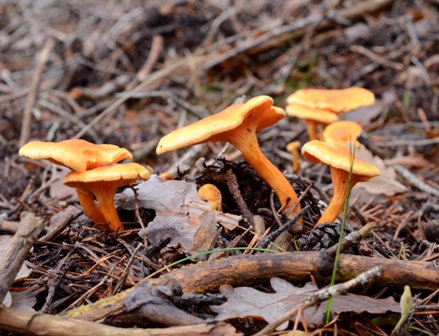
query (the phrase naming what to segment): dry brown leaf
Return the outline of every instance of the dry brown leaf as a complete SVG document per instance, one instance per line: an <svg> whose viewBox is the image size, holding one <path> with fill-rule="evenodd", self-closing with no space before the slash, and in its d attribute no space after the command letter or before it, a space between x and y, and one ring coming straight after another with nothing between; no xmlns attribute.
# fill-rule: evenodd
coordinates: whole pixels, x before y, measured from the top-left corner
<svg viewBox="0 0 439 336"><path fill-rule="evenodd" d="M391 166L395 164L399 165L405 168L410 169L417 168L417 169L426 167L430 164L425 158L420 155L417 155L413 156L407 156L397 157L389 159L385 159L384 161L387 166Z"/></svg>
<svg viewBox="0 0 439 336"><path fill-rule="evenodd" d="M35 285L22 290L11 291L12 303L11 308L27 310L34 310L33 308L37 302L37 297L45 288L41 286Z"/></svg>
<svg viewBox="0 0 439 336"><path fill-rule="evenodd" d="M201 200L198 196L195 184L182 181L162 181L157 175L153 174L149 180L141 183L137 186L138 192L138 204L139 208L152 209L156 211L156 217L147 226L146 231L149 240L154 243L168 234L172 239L170 245L177 245L179 242L186 250L191 250L194 243L194 236L200 225L200 216L206 211L215 213L215 221L229 229L233 230L239 223L241 216L226 214L216 211L212 211L210 204ZM134 210L135 206L135 198L132 189L126 189L123 194L127 197L123 199L119 197L119 203L123 203L121 207L127 210Z"/></svg>
<svg viewBox="0 0 439 336"><path fill-rule="evenodd" d="M234 288L228 285L223 285L220 289L221 293L227 297L227 302L218 306L209 306L213 311L219 313L214 320L221 321L228 319L252 317L262 319L269 323L275 320L299 304L305 298L318 289L316 285L308 283L303 287L297 287L284 280L277 278L273 278L269 281L275 293L265 293L250 287L242 287ZM331 309L331 313L338 314L345 312L353 312L360 313L367 312L373 314L384 314L388 311L400 313L400 305L391 297L384 299L376 299L366 296L351 294L334 297ZM311 307L305 310L304 314L307 321L308 325L320 326L323 320L323 314L327 304L321 304L317 307ZM285 323L277 330L282 330L286 328L287 324Z"/></svg>
<svg viewBox="0 0 439 336"><path fill-rule="evenodd" d="M396 180L396 174L395 170L391 167L387 167L383 160L377 156L374 156L365 146L361 145L356 150L355 155L361 160L371 164L377 167L380 171L380 175L373 180L368 182L357 183L354 189L362 188L371 194L382 194L388 196L392 196L398 193L406 192L407 188Z"/></svg>
<svg viewBox="0 0 439 336"><path fill-rule="evenodd" d="M209 251L210 248L216 236L217 230L217 225L215 219L215 215L213 211L205 211L200 217L200 223L199 227L196 232L194 238L194 244L191 250L192 254L194 254ZM200 256L200 260L203 260L204 256Z"/></svg>

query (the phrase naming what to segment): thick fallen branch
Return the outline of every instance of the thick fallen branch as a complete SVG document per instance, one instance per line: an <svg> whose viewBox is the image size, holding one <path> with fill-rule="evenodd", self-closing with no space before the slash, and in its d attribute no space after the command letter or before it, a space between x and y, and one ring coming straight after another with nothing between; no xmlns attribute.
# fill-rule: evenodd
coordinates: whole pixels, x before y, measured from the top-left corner
<svg viewBox="0 0 439 336"><path fill-rule="evenodd" d="M165 285L170 281L177 280L184 293L201 293L217 291L221 285L226 284L236 287L237 286L251 285L269 281L273 277L277 277L293 282L303 282L310 281L311 274L318 283L324 284L331 279L333 263L321 258L319 252L293 252L291 253L263 254L233 257L217 261L201 263L179 269L163 275L156 279L144 279L154 285ZM341 255L337 282L347 281L378 265L383 266L383 276L374 282L374 286L380 287L391 286L398 288L408 285L413 289L420 289L433 291L437 289L439 274L433 262L420 262L399 260L383 259L352 255ZM67 313L66 316L91 321L99 320L109 315L121 312L124 307L124 300L129 290L107 299L103 299L88 306L83 306Z"/></svg>
<svg viewBox="0 0 439 336"><path fill-rule="evenodd" d="M236 332L234 327L223 322L210 324L200 324L187 326L158 329L124 328L118 328L97 323L77 320L25 310L0 308L0 330L7 331L20 332L29 335L62 336L108 336L112 335L123 336L154 336L205 335L243 335Z"/></svg>
<svg viewBox="0 0 439 336"><path fill-rule="evenodd" d="M44 227L44 225L41 219L29 213L21 221L20 226L11 241L4 255L0 260L0 303L1 303L13 282L20 268L24 261L28 256L30 250Z"/></svg>

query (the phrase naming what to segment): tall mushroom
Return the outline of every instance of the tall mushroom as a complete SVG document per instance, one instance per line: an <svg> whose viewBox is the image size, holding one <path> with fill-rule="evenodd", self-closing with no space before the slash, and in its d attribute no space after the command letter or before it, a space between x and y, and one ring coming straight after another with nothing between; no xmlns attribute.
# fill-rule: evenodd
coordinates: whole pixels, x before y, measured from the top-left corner
<svg viewBox="0 0 439 336"><path fill-rule="evenodd" d="M59 142L48 142L36 141L30 142L20 148L19 155L34 159L46 159L54 163L68 168L77 172L83 172L101 166L116 163L127 158L132 158L131 153L126 149L114 145L106 144L97 145L81 139L71 139ZM94 201L92 193L84 193L77 189L78 198L84 211L91 220L96 223L106 222L106 220L100 209Z"/></svg>
<svg viewBox="0 0 439 336"><path fill-rule="evenodd" d="M326 109L338 113L350 111L360 107L372 105L375 101L374 93L364 88L356 87L352 87L350 88L334 90L318 89L305 89L299 90L292 94L287 99L287 104L298 104L311 108Z"/></svg>
<svg viewBox="0 0 439 336"><path fill-rule="evenodd" d="M356 139L362 134L362 129L361 125L355 122L351 121L337 121L327 126L323 132L323 140L326 142L331 142L338 145L346 147L347 143L348 145L350 141L357 147L361 144Z"/></svg>
<svg viewBox="0 0 439 336"><path fill-rule="evenodd" d="M264 156L259 147L256 132L274 124L285 116L284 110L277 107L273 107L273 100L271 97L262 95L251 99L244 104L233 105L220 112L205 118L195 123L176 130L162 138L159 143L156 152L160 154L186 146L209 142L227 141L232 144L240 150L244 158L259 174L262 178L275 192L281 204L287 209L297 200L297 195L289 182L277 168ZM298 205L290 216L294 216L301 209Z"/></svg>
<svg viewBox="0 0 439 336"><path fill-rule="evenodd" d="M82 172L71 172L64 177L63 182L66 185L77 189L78 195L81 193L87 195L94 194L99 204L99 206L110 228L114 231L122 231L124 228L119 218L114 205L114 196L118 187L136 182L139 177L145 180L149 180L150 174L148 169L136 163L126 163L100 167ZM85 199L86 205L89 199Z"/></svg>
<svg viewBox="0 0 439 336"><path fill-rule="evenodd" d="M300 118L304 120L306 124L307 129L310 140L314 140L317 139L317 129L320 124L323 128L324 127L329 124L338 120L338 115L330 111L324 109L312 108L302 105L293 103L288 105L287 105L285 110L288 115Z"/></svg>
<svg viewBox="0 0 439 336"><path fill-rule="evenodd" d="M319 220L316 225L327 222L333 222L342 210L348 193L350 165L350 157L351 153L348 148L331 143L322 142L318 140L314 140L305 144L302 148L302 153L306 159L313 163L320 163L327 164L330 168L334 191L333 198L325 211ZM353 162L351 187L360 182L366 182L381 174L378 168L370 164L360 160L355 157Z"/></svg>

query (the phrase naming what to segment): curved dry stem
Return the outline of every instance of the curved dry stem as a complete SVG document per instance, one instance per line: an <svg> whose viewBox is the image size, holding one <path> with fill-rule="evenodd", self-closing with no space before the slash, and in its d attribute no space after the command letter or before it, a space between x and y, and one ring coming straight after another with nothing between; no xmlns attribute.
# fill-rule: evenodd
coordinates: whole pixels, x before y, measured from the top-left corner
<svg viewBox="0 0 439 336"><path fill-rule="evenodd" d="M226 137L226 140L232 144L240 150L244 158L270 187L270 188L274 190L282 206L286 204L284 211L286 212L293 204L297 199L297 195L291 185L285 177L264 155L261 151L256 136L255 130L248 125L239 127L222 135ZM299 203L289 216L291 218L301 210L300 204ZM290 199L286 205L288 197Z"/></svg>

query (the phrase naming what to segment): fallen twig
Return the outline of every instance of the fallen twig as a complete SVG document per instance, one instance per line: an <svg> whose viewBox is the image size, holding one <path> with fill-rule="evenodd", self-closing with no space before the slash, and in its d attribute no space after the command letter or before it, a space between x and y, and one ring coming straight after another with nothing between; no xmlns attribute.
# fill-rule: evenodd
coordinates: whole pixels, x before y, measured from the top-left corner
<svg viewBox="0 0 439 336"><path fill-rule="evenodd" d="M326 282L331 278L334 265L320 256L319 252L308 252L270 253L232 257L219 260L200 263L185 267L163 275L156 279L144 279L140 283L147 281L157 285L164 284L176 279L182 288L183 293L201 293L217 291L221 285L227 284L233 287L267 282L273 277L278 277L293 282L301 282L308 281L311 275L319 283ZM413 289L433 291L437 289L437 273L434 262L419 262L415 261L374 258L354 255L342 254L339 260L339 269L336 280L339 282L346 281L378 265L383 266L383 275L372 284L377 287L388 286L395 288L402 288L407 284ZM66 316L93 321L97 321L111 314L120 313L124 307L123 301L131 289L107 299L103 299L88 306L80 307L68 312Z"/></svg>
<svg viewBox="0 0 439 336"><path fill-rule="evenodd" d="M19 228L13 237L3 257L0 261L0 301L1 303L13 282L20 268L24 261L28 256L30 250L44 227L44 225L41 219L29 213L22 220Z"/></svg>
<svg viewBox="0 0 439 336"><path fill-rule="evenodd" d="M393 165L394 170L410 183L412 185L424 192L434 196L439 197L439 190L428 185L420 180L413 174L410 171L403 167L399 165Z"/></svg>
<svg viewBox="0 0 439 336"><path fill-rule="evenodd" d="M24 333L28 335L65 336L69 336L73 335L78 336L106 336L110 335L127 336L166 336L203 335L243 335L236 332L235 328L229 324L222 322L210 324L204 324L156 329L126 328L119 328L96 323L45 314L27 310L0 308L0 330Z"/></svg>
<svg viewBox="0 0 439 336"><path fill-rule="evenodd" d="M55 44L53 38L48 38L45 43L41 51L38 65L36 67L32 82L28 97L27 103L24 111L23 118L19 142L20 147L24 145L27 141L29 137L31 126L31 120L32 110L37 99L37 95L42 73L43 71L50 53Z"/></svg>

